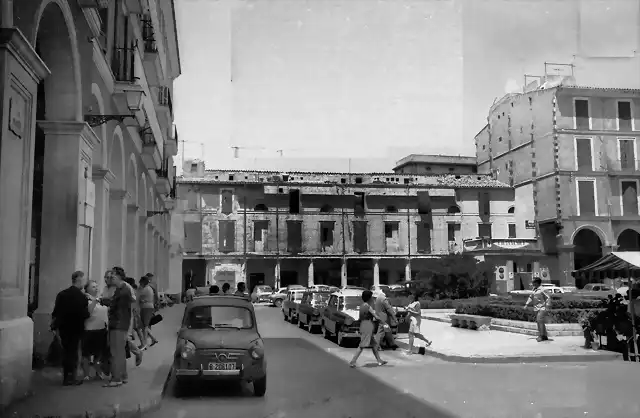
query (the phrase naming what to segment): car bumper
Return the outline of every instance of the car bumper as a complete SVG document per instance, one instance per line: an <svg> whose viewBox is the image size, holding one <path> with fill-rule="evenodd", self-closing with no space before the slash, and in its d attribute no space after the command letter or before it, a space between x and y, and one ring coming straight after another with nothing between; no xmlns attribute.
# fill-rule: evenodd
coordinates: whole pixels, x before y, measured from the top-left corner
<svg viewBox="0 0 640 418"><path fill-rule="evenodd" d="M266 376L266 363L263 359L259 360L245 361L238 363L238 368L234 370L209 370L204 364L208 364L208 360L200 364L195 365L183 359L175 359L173 369L175 375L178 380L225 380L238 381L245 380L252 381Z"/></svg>

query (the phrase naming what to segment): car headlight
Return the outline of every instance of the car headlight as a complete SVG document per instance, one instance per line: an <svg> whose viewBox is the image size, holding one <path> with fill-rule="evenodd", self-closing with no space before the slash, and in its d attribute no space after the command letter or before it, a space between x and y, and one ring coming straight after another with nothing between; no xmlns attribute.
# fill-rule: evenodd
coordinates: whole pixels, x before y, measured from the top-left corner
<svg viewBox="0 0 640 418"><path fill-rule="evenodd" d="M249 350L250 354L253 359L258 360L264 357L264 347L263 343L261 339L258 339L253 342L252 342L251 346Z"/></svg>
<svg viewBox="0 0 640 418"><path fill-rule="evenodd" d="M354 319L350 317L346 317L344 323L345 321L345 325L349 326L353 325L354 321Z"/></svg>
<svg viewBox="0 0 640 418"><path fill-rule="evenodd" d="M184 359L186 359L194 355L196 350L196 348L194 344L190 341L185 339L180 339L178 343L179 345L180 356Z"/></svg>

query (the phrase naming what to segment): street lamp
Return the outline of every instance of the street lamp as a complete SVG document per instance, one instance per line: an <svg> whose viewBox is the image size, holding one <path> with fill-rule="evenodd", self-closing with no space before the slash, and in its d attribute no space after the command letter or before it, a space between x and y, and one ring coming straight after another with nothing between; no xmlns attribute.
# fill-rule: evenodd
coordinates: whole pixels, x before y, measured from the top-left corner
<svg viewBox="0 0 640 418"><path fill-rule="evenodd" d="M115 120L121 123L127 118L135 118L135 112L142 110L142 103L145 92L140 87L135 89L127 89L123 90L125 97L127 106L131 113L132 114L116 115L98 115L88 114L84 115L84 120L92 127L97 127L107 122Z"/></svg>

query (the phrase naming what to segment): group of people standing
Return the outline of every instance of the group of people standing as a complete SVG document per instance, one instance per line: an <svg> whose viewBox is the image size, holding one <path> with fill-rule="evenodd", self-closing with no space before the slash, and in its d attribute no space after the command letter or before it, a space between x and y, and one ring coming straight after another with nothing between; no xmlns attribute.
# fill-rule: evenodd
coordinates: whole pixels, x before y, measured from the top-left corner
<svg viewBox="0 0 640 418"><path fill-rule="evenodd" d="M360 327L360 344L354 356L350 362L350 367L355 368L358 359L365 348L371 348L379 366L386 365L387 361L382 360L379 353L383 340L393 351L398 347L393 338L391 327L397 325L396 313L383 292L378 292L376 296L369 290L365 290L362 294L363 303L360 307L359 313ZM432 342L422 335L420 330L421 316L419 294L415 292L412 296L412 301L406 308L409 314L410 327L409 332L409 345L408 354L413 354L415 337L422 340L429 346Z"/></svg>
<svg viewBox="0 0 640 418"><path fill-rule="evenodd" d="M161 318L157 313L158 307L158 296L153 274L149 273L142 277L137 284L134 279L127 277L124 270L120 266L106 271L104 276L105 286L100 295L97 281L87 280L83 271L77 271L72 274L72 285L57 295L52 316L51 329L63 348L63 386L80 385L85 380L96 378L108 381L104 387L118 387L128 382L126 359L131 355L135 356L136 366L142 364L142 352L159 342L151 332L154 317ZM83 371L83 379L78 379L78 369L81 364ZM139 346L135 343L134 332L139 340ZM92 377L92 368L96 375Z"/></svg>

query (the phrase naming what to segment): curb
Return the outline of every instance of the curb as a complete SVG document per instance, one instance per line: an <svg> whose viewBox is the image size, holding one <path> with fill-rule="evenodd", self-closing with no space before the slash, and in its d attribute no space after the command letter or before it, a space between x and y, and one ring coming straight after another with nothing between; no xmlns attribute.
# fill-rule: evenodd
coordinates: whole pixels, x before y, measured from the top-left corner
<svg viewBox="0 0 640 418"><path fill-rule="evenodd" d="M472 357L456 355L450 355L437 352L429 349L425 349L425 356L434 357L448 362L459 363L507 364L510 363L545 363L568 362L598 362L619 360L623 358L622 354L611 352L604 353L597 355L560 355L538 356L528 356L480 357ZM408 349L408 344L402 341L395 341L400 348Z"/></svg>
<svg viewBox="0 0 640 418"><path fill-rule="evenodd" d="M451 323L451 321L448 317L444 317L426 316L421 316L422 319L439 322L447 323Z"/></svg>

